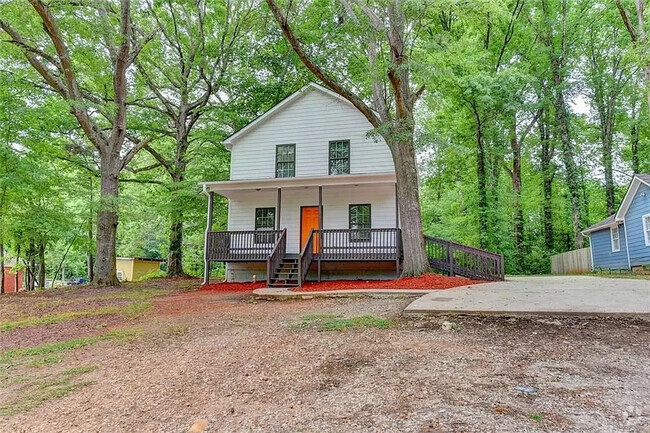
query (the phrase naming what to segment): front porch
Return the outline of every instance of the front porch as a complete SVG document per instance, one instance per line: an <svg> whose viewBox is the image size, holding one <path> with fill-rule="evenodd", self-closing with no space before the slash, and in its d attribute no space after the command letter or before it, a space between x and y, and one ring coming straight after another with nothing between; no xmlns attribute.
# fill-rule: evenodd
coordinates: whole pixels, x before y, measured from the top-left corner
<svg viewBox="0 0 650 433"><path fill-rule="evenodd" d="M399 228L372 228L370 229L312 229L309 234L300 253L296 254L287 253L287 229L267 231L212 231L207 233L206 242L206 266L215 261L230 263L266 263L267 285L272 286L278 284L289 286L301 286L314 265L319 282L321 278L322 263L330 262L393 262L395 266L395 278L399 277L402 256L401 239L401 232Z"/></svg>
<svg viewBox="0 0 650 433"><path fill-rule="evenodd" d="M208 196L208 218L205 236L205 285L209 282L211 262L226 262L227 281L249 281L255 277L265 275L268 286L299 287L308 277L321 282L321 278L357 279L396 278L400 276L403 253L394 174L371 174L367 175L347 175L311 178L268 179L203 183L204 189ZM483 280L503 280L503 256L440 239L425 236L426 249L432 268L454 275ZM214 197L216 193L229 199L228 230L214 232L212 221Z"/></svg>

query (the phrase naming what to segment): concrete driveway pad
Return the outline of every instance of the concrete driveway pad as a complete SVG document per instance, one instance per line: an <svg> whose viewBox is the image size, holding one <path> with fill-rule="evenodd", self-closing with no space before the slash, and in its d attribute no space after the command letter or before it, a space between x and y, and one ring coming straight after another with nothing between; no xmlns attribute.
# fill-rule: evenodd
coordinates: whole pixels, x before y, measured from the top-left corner
<svg viewBox="0 0 650 433"><path fill-rule="evenodd" d="M440 291L434 291L416 300L405 309L405 313L444 313L448 312L506 314L561 314L572 315L576 314L595 315L650 315L650 280L596 277L592 276L548 276L544 277L511 277L506 281L473 285Z"/></svg>

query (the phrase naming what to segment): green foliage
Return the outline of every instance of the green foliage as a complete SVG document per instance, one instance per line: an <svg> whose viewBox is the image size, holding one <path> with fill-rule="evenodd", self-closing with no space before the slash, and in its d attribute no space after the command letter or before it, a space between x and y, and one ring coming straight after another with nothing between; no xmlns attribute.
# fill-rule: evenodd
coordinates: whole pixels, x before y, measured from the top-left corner
<svg viewBox="0 0 650 433"><path fill-rule="evenodd" d="M559 154L559 131L555 120L554 91L563 91L569 107L569 122L583 209L583 228L607 216L605 203L603 130L599 108L612 97L614 193L617 203L622 199L632 168L634 143L640 172L650 172L650 128L645 85L638 69L648 63L643 46L631 43L615 6L609 3L567 2L567 50L563 71L568 78L558 90L552 80L549 51L561 49L561 1L553 0L522 2L502 0L424 2L412 0L401 2L409 28L409 64L413 82L427 86L415 113L423 224L425 233L504 253L507 273L548 273L550 255L573 248L573 228L566 172ZM229 178L230 155L220 142L313 78L303 67L265 7L247 1L229 2L207 0L204 19L205 46L193 59L180 60L177 47L187 54L199 38L197 3L153 1L152 9L134 5L133 22L143 32L155 36L144 46L129 84L128 134L153 137L152 146L173 168L166 170L150 152L141 151L124 172L120 188L117 256L168 257L172 220L180 218L183 224L183 263L186 274L202 275L206 201L197 182ZM47 91L33 68L29 68L19 46L0 43L0 243L11 261L20 255L21 268L31 242L45 245L46 277L87 276L87 254L94 254L99 188L97 173L98 155L80 131L67 103ZM353 16L339 0L311 0L292 4L291 23L300 40L319 65L370 101L373 81L378 79L387 87L388 58L381 45L375 67L368 61L370 19L352 2ZM97 111L111 105L111 56L96 54L114 37L112 30L98 25L97 3L80 5L55 2L56 15L64 31L75 36L69 39L73 65L84 90L102 96L110 102L97 104ZM201 110L189 132L186 153L179 154L178 127L146 80L146 75L174 101L199 98L206 89L201 69L222 72L212 83L220 89ZM0 4L0 16L30 37L30 41L53 55L37 15L23 0L11 0ZM541 121L548 127L552 147L551 246L545 238ZM515 156L511 144L513 130L521 140L522 190L517 197L510 174ZM216 198L214 229L226 229L228 204L225 198ZM479 182L477 134L482 133L485 157L485 187ZM523 217L522 245L515 243L514 230L518 207ZM541 109L545 112L524 136L524 130ZM489 231L481 233L481 218L487 219ZM62 316L53 315L39 320L67 320ZM148 300L148 292L129 299ZM369 0L369 8L386 4ZM168 32L152 32L159 24ZM222 265L213 272L223 276Z"/></svg>

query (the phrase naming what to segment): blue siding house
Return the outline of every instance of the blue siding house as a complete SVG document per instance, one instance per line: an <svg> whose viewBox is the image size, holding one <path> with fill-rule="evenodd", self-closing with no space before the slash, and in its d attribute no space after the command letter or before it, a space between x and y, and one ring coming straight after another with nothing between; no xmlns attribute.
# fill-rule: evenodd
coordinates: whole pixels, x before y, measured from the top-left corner
<svg viewBox="0 0 650 433"><path fill-rule="evenodd" d="M639 174L634 177L622 202L616 214L612 215L583 231L584 234L590 237L590 244L593 270L605 269L614 270L624 269L631 270L638 267L650 266L650 174Z"/></svg>

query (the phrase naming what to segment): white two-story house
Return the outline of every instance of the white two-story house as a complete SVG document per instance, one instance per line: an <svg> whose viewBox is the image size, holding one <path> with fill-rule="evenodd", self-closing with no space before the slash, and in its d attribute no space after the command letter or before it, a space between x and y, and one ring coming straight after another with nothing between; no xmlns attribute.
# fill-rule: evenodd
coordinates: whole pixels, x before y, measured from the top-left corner
<svg viewBox="0 0 650 433"><path fill-rule="evenodd" d="M217 261L226 262L226 277L228 281L267 280L270 285L285 286L298 286L307 278L386 278L399 274L401 247L394 167L389 148L380 136L368 134L374 128L350 102L314 82L285 99L270 110L225 140L224 144L231 152L230 181L202 182L203 190L209 195L208 222L205 239L206 283L211 262ZM215 193L228 199L228 231L212 232L212 209Z"/></svg>

